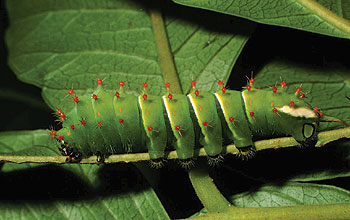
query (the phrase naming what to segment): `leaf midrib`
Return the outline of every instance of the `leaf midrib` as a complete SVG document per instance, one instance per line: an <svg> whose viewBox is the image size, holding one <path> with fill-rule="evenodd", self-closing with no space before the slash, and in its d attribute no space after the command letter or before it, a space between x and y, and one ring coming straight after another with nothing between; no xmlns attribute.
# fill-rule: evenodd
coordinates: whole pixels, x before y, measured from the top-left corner
<svg viewBox="0 0 350 220"><path fill-rule="evenodd" d="M172 52L170 48L170 44L168 38L167 33L163 19L160 9L151 9L149 12L153 29L155 42L156 42L157 50L159 58L159 62L164 81L164 84L168 82L171 84L171 91L178 94L183 94L183 93L179 78L179 74L177 72L174 61Z"/></svg>
<svg viewBox="0 0 350 220"><path fill-rule="evenodd" d="M347 20L339 16L323 6L314 0L294 0L298 3L303 7L307 8L308 9L314 14L321 18L323 20L335 27L339 30L348 34L350 38L350 21Z"/></svg>

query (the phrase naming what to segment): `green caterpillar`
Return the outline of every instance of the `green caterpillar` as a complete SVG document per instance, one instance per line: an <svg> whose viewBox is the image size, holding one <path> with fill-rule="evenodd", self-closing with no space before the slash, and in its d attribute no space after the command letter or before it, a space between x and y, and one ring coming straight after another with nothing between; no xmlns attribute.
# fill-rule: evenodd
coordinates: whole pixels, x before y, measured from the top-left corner
<svg viewBox="0 0 350 220"><path fill-rule="evenodd" d="M166 83L167 93L160 97L147 94L147 83L143 83L143 93L138 96L128 94L123 91L124 82L119 82L119 89L113 94L103 90L102 80L97 79L97 87L91 96L84 96L78 97L72 89L67 92L73 97L74 107L67 115L60 110L56 111L64 127L58 131L51 131L51 137L59 140L59 148L63 155L68 156L67 161L75 161L87 156L97 155L97 161L102 162L105 155L135 152L148 152L151 160L155 166L160 166L165 156L166 146L174 147L183 166L190 166L198 146L203 146L210 162L214 162L220 160L223 149L223 139L227 139L235 144L244 158L248 158L254 154L255 150L252 139L253 135L257 133L264 135L269 134L290 135L303 146L314 146L317 138L316 132L320 119L324 115L317 108L313 108L304 100L305 94L301 93L301 89L297 88L295 94L289 94L284 91L286 84L283 80L280 88L274 87L268 91L252 87L255 79L250 79L247 87L242 91L227 90L223 85L222 81L218 82L220 88L216 93L200 92L196 89L196 82L192 81L192 91L187 95L170 93L170 84Z"/></svg>

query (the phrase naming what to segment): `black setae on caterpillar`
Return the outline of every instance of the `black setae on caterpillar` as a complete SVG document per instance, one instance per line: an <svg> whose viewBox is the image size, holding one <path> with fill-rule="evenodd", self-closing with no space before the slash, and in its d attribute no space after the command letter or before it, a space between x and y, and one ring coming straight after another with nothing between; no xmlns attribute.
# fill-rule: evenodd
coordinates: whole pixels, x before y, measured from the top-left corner
<svg viewBox="0 0 350 220"><path fill-rule="evenodd" d="M317 139L316 131L323 113L316 107L314 108L304 100L305 94L301 92L301 88L297 88L294 94L289 94L284 91L286 84L283 80L278 88L274 87L268 91L254 88L254 79L250 79L249 83L243 91L227 90L223 85L223 81L218 81L219 89L216 93L200 92L196 89L196 81L191 81L192 91L187 95L170 93L170 84L166 83L167 93L160 97L147 94L147 83L142 84L143 92L138 96L128 94L123 91L124 82L120 81L118 90L114 94L103 90L103 80L97 79L97 87L91 96L77 96L71 88L68 92L74 103L74 108L67 114L57 109L57 114L62 124L63 128L57 132L53 130L50 133L51 137L58 140L59 149L69 162L78 161L83 157L97 155L97 162L103 162L104 156L133 152L148 152L153 165L157 167L161 166L165 157L166 146L170 146L175 149L182 166L187 167L192 164L192 159L198 146L203 146L211 164L221 160L223 138L234 143L243 158L248 158L255 154L252 138L255 133L290 135L303 146L314 146Z"/></svg>

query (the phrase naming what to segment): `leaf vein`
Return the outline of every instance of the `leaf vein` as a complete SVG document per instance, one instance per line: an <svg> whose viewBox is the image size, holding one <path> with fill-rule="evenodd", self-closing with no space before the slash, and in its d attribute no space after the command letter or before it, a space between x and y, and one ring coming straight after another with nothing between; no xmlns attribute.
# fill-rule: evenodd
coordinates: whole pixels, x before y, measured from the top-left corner
<svg viewBox="0 0 350 220"><path fill-rule="evenodd" d="M180 44L178 48L174 49L173 52L174 58L175 56L183 47L198 31L200 28L198 25L195 30L183 41L184 42Z"/></svg>
<svg viewBox="0 0 350 220"><path fill-rule="evenodd" d="M76 12L84 13L87 12L96 12L101 11L99 12L112 11L123 11L127 12L140 13L139 11L135 9L119 8L95 8L91 9L81 8L79 9L70 9L52 10L50 12L50 10L33 14L30 14L30 15L17 18L12 18L11 23L13 24L17 23L24 22L28 19L38 16L39 17L43 15L53 14L57 13Z"/></svg>

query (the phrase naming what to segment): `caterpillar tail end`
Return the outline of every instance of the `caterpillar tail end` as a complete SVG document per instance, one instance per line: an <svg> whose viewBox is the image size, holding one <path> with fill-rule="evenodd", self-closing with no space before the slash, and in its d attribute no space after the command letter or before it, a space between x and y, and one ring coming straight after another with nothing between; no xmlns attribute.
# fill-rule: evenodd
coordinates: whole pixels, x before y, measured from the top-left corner
<svg viewBox="0 0 350 220"><path fill-rule="evenodd" d="M105 155L103 154L99 151L97 151L96 154L96 161L99 166L101 164L104 163L105 159Z"/></svg>
<svg viewBox="0 0 350 220"><path fill-rule="evenodd" d="M302 148L310 148L315 147L315 146L317 142L317 137L313 137L311 138L307 138L306 140L302 141L296 141L300 144L299 147Z"/></svg>

